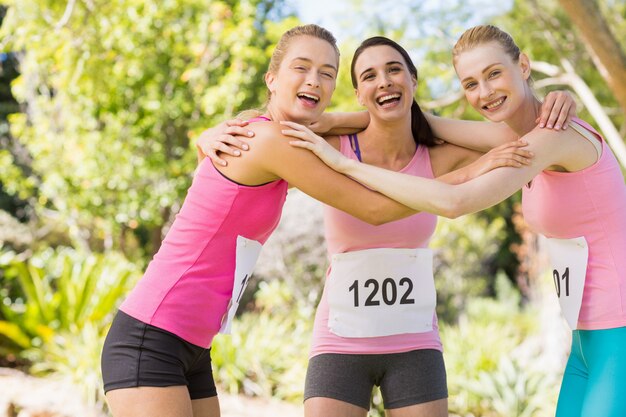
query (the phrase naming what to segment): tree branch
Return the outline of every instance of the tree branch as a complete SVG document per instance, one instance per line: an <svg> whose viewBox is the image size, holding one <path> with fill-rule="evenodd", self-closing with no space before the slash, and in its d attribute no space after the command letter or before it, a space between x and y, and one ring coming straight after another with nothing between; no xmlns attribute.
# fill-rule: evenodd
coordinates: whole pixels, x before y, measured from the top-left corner
<svg viewBox="0 0 626 417"><path fill-rule="evenodd" d="M430 110L450 105L460 100L464 97L463 91L458 91L449 93L444 96L437 99L426 102L420 102L420 107L426 110Z"/></svg>
<svg viewBox="0 0 626 417"><path fill-rule="evenodd" d="M606 80L623 111L626 115L626 55L617 39L611 31L602 14L595 0L559 0L560 4L580 32L586 47L602 77Z"/></svg>
<svg viewBox="0 0 626 417"><path fill-rule="evenodd" d="M69 0L64 13L62 17L57 23L55 26L56 30L60 29L66 25L69 21L73 12L76 2L76 0Z"/></svg>

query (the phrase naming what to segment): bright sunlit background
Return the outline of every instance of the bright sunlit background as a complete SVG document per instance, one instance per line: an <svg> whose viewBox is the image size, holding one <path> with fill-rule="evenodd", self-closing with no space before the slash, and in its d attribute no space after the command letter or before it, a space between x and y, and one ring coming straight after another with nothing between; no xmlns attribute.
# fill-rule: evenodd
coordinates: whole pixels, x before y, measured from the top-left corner
<svg viewBox="0 0 626 417"><path fill-rule="evenodd" d="M570 89L580 116L599 128L625 167L626 86L616 81L626 70L620 53L598 59L597 48L626 49L626 3L622 0L389 1L369 0L0 0L0 389L0 417L36 410L70 416L106 416L99 371L100 348L117 306L139 278L180 208L196 164L195 140L200 132L246 109L262 107L265 97L263 78L273 46L285 30L300 23L320 23L336 34L342 53L341 71L331 110L359 110L347 73L353 50L363 38L382 33L408 48L418 68L420 80L416 97L423 109L452 118L481 119L464 101L451 65L450 49L459 35L473 24L494 23L510 33L532 60L534 85L539 97L554 89ZM454 221L440 221L433 243L438 293L438 314L448 372L450 414L465 417L553 417L563 362L568 350L568 333L557 308L550 277L545 275L540 239L528 230L520 215L518 195L495 207ZM322 290L326 264L319 205L296 191L290 194L280 228L267 244L230 336L216 338L212 354L225 417L285 415L269 407L289 407L299 416L313 315ZM582 37L584 27L573 23L565 4L592 7L584 13L602 20L615 41L598 45L599 32ZM383 416L379 393L375 394L370 415ZM254 406L228 408L230 398L233 405L256 401Z"/></svg>

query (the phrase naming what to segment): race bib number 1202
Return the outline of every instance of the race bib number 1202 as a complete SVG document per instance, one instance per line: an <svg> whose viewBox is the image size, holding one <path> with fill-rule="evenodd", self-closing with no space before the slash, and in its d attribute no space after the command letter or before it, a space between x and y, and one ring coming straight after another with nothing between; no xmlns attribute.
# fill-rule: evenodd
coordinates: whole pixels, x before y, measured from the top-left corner
<svg viewBox="0 0 626 417"><path fill-rule="evenodd" d="M378 248L337 254L332 257L331 270L327 283L327 293L329 309L329 331L343 337L378 337L406 333L419 333L432 331L436 296L433 277L432 251L428 249L402 249Z"/></svg>

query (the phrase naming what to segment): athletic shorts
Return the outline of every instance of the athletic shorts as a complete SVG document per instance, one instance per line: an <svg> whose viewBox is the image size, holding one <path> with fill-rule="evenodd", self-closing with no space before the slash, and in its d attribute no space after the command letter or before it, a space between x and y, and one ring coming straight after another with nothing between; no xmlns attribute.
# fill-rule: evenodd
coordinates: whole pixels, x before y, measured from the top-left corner
<svg viewBox="0 0 626 417"><path fill-rule="evenodd" d="M192 400L217 396L217 392L212 373L210 349L205 349L190 343L169 332L142 322L118 310L104 344L101 363L105 392L116 389L146 386L154 387L187 386Z"/></svg>
<svg viewBox="0 0 626 417"><path fill-rule="evenodd" d="M304 398L323 397L339 400L369 410L373 386L380 386L385 409L394 409L443 399L448 397L445 365L442 352L431 349L422 349L402 353L380 354L319 354L310 359L306 378Z"/></svg>

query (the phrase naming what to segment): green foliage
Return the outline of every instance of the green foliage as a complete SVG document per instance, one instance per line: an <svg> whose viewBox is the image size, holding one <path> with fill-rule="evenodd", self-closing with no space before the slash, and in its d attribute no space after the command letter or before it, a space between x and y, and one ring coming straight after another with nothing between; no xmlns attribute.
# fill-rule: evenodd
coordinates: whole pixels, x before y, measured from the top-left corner
<svg viewBox="0 0 626 417"><path fill-rule="evenodd" d="M108 324L107 318L114 310L120 298L137 278L137 270L121 256L113 253L102 255L87 255L68 249L53 250L49 249L25 261L17 258L12 253L5 253L0 260L0 266L3 270L8 284L0 294L3 298L0 308L4 320L0 320L0 334L6 338L5 350L22 355L34 362L40 361L46 356L43 348L56 343L55 338L64 332L79 333L87 326L94 326L103 332ZM17 284L24 295L23 298L12 299L8 296L10 287Z"/></svg>
<svg viewBox="0 0 626 417"><path fill-rule="evenodd" d="M26 111L10 116L11 132L33 158L29 166L20 168L9 160L16 156L6 152L1 156L12 169L0 171L0 180L10 192L29 200L41 221L61 225L75 247L98 249L110 242L128 253L133 250L132 230L158 245L161 227L169 220L189 185L195 161L190 139L196 132L246 107L258 106L263 100L263 76L267 63L266 50L270 42L266 36L264 18L268 8L278 6L280 2L261 0L241 1L170 0L166 1L121 0L60 3L48 0L11 1L0 32L5 50L18 51L21 76L13 82L13 92Z"/></svg>
<svg viewBox="0 0 626 417"><path fill-rule="evenodd" d="M230 393L244 393L248 395L269 397L296 402L302 400L302 392L307 364L309 342L312 329L312 309L295 300L288 286L280 281L276 280L269 283L262 282L255 296L255 311L245 313L234 321L231 336L219 335L214 339L211 354L216 382Z"/></svg>
<svg viewBox="0 0 626 417"><path fill-rule="evenodd" d="M0 266L9 285L2 290L0 310L5 320L0 320L0 354L12 353L26 359L32 364L30 371L35 374L53 374L68 380L81 389L86 403L104 408L104 402L100 371L100 353L111 318L121 297L138 278L138 269L119 254L88 255L69 249L47 250L24 261L9 252L0 256ZM13 299L7 295L12 285L19 285L24 298Z"/></svg>
<svg viewBox="0 0 626 417"><path fill-rule="evenodd" d="M77 387L87 405L101 409L106 408L100 368L100 355L110 320L103 320L98 322L88 322L79 327L74 327L56 332L50 341L42 346L36 356L41 358L30 367L30 372L36 375L53 375L66 381Z"/></svg>
<svg viewBox="0 0 626 417"><path fill-rule="evenodd" d="M554 375L547 375L537 372L531 372L514 358L502 357L499 362L497 368L491 372L480 371L476 378L467 382L464 386L470 396L477 399L472 413L476 415L500 417L547 417L553 415L555 406L554 388L557 381Z"/></svg>
<svg viewBox="0 0 626 417"><path fill-rule="evenodd" d="M506 234L504 228L504 221L501 217L491 220L472 215L453 220L441 218L430 246L435 250L435 280L437 289L438 301L437 315L446 322L454 322L466 306L467 301L475 296L488 294L488 289L493 288L495 276L489 269L490 264L497 253Z"/></svg>
<svg viewBox="0 0 626 417"><path fill-rule="evenodd" d="M496 417L540 417L554 415L559 376L540 366L533 366L533 361L542 354L539 347L529 341L537 336L536 312L531 307L525 310L519 307L519 295L503 274L497 278L497 299L479 298L469 301L464 315L456 326L440 326L446 362L450 395L449 406L452 415Z"/></svg>

